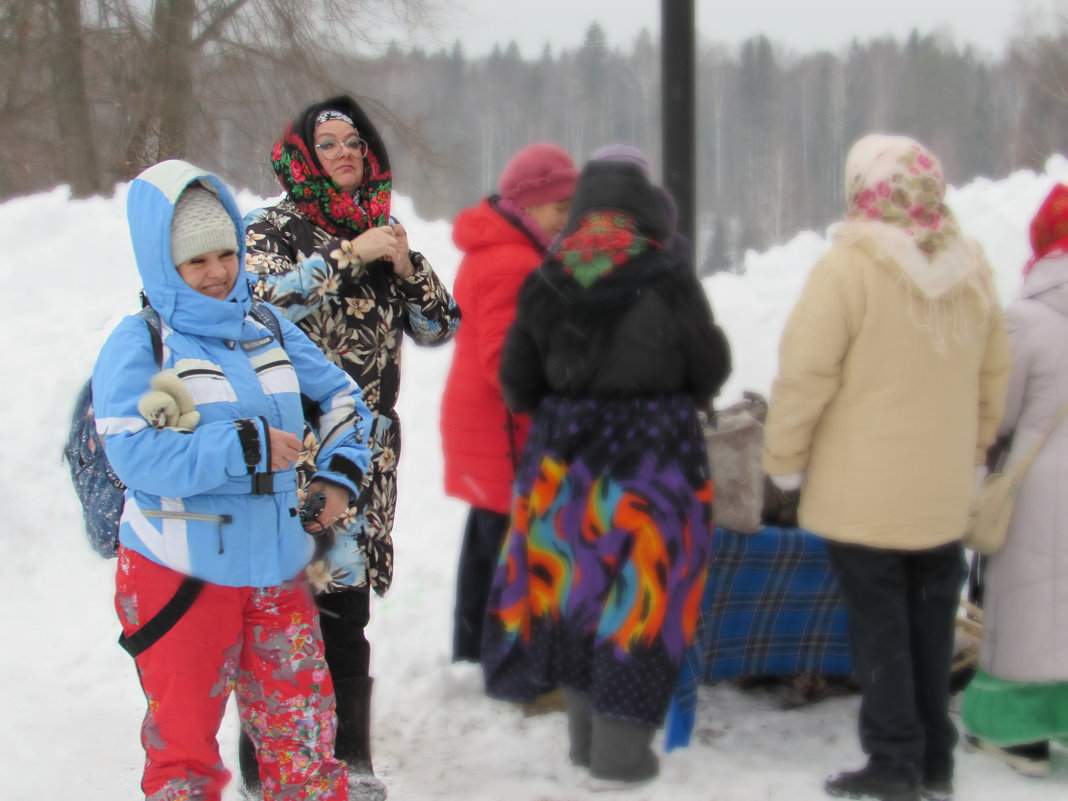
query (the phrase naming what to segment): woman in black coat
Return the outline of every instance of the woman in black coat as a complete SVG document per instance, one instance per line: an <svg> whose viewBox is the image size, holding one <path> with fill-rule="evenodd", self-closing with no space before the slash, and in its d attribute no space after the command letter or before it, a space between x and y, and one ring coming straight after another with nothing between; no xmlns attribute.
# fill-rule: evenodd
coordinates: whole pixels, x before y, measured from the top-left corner
<svg viewBox="0 0 1068 801"><path fill-rule="evenodd" d="M506 337L500 375L504 396L513 411L534 413L532 430L517 472L511 527L493 585L482 656L489 694L523 703L561 684L565 690L573 763L590 767L594 783L645 781L658 774L658 760L649 747L656 727L663 721L683 655L693 636L711 547L713 490L697 411L717 393L730 371L729 349L701 287L689 266L660 246L671 237L669 216L659 195L637 164L597 159L585 166L576 189L567 226L545 262L523 283L515 322Z"/></svg>
<svg viewBox="0 0 1068 801"><path fill-rule="evenodd" d="M349 797L377 801L386 797L386 788L373 774L369 726L371 697L370 646L365 633L370 617L370 589L383 596L391 584L393 567L392 531L397 497L397 467L401 446L401 422L395 408L400 387L402 345L406 335L418 345L433 346L451 339L459 324L461 312L423 254L410 250L405 227L391 215L393 171L384 141L362 107L350 96L341 95L313 103L288 124L271 152L271 163L286 196L272 207L254 211L247 218L248 270L256 275L255 294L275 306L359 385L373 417L370 470L359 503L354 502L330 532L334 545L308 569L320 610L327 658L337 696L338 730L334 753L349 764L352 787ZM242 773L247 786L254 789L258 773L246 740L242 739Z"/></svg>

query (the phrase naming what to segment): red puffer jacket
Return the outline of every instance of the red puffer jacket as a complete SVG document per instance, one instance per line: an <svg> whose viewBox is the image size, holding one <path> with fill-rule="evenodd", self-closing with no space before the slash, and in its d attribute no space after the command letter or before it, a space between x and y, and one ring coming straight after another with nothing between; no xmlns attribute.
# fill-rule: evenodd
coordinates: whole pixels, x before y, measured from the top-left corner
<svg viewBox="0 0 1068 801"><path fill-rule="evenodd" d="M504 513L510 512L512 483L516 461L523 447L529 427L527 415L511 416L502 398L498 376L500 356L506 333L515 316L517 295L524 278L544 260L544 250L524 228L523 223L497 209L494 197L460 213L454 222L453 241L464 254L455 280L453 295L463 314L443 397L440 422L443 447L445 492L476 507Z"/></svg>

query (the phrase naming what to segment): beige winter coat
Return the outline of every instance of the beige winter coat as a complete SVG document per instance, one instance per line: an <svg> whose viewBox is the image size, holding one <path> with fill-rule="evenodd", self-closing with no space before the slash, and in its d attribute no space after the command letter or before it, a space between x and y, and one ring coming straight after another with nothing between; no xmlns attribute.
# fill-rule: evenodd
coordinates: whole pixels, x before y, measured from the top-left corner
<svg viewBox="0 0 1068 801"><path fill-rule="evenodd" d="M989 558L984 578L984 638L980 654L980 666L989 673L1007 680L1035 682L1068 681L1068 453L1068 419L1053 431L1021 484L1004 549ZM1021 296L1005 313L1013 350L1013 368L1001 433L1015 433L1008 464L1016 463L1048 429L1068 394L1068 255L1044 259L1035 266Z"/></svg>
<svg viewBox="0 0 1068 801"><path fill-rule="evenodd" d="M803 527L831 540L888 549L916 550L935 547L961 538L974 490L976 465L983 463L1002 415L1010 366L1010 349L990 270L979 246L969 241L961 245L968 276L947 290L941 286L933 301L909 274L868 240L839 240L813 270L786 325L780 347L778 375L773 385L765 437L764 469L771 475L805 474L798 519Z"/></svg>

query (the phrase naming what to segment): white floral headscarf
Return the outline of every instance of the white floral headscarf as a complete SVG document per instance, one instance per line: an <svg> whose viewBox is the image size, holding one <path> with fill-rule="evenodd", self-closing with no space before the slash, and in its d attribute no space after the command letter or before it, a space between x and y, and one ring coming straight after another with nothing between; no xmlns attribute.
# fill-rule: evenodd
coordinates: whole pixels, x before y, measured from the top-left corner
<svg viewBox="0 0 1068 801"><path fill-rule="evenodd" d="M855 143L846 160L847 219L876 220L892 225L907 235L926 258L932 260L960 236L960 228L953 214L944 202L946 183L940 163L934 155L921 144L907 137L873 134L862 138Z"/></svg>
<svg viewBox="0 0 1068 801"><path fill-rule="evenodd" d="M915 323L930 333L936 350L949 356L951 341L962 342L972 333L962 304L956 301L971 291L977 293L989 309L997 302L990 269L979 244L963 235L957 220L944 201L946 183L940 163L924 146L909 137L874 134L861 138L852 147L846 161L846 219L833 234L838 242L863 246L879 263L899 269L902 278L919 292L911 298L909 312Z"/></svg>

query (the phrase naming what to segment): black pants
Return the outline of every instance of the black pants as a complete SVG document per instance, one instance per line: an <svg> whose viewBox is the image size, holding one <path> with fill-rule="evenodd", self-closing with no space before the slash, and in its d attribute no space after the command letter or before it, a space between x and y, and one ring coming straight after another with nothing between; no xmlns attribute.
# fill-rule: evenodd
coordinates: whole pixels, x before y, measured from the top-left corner
<svg viewBox="0 0 1068 801"><path fill-rule="evenodd" d="M887 777L918 782L952 778L953 750L958 734L949 716L950 666L953 652L955 619L966 569L961 546L955 543L924 551L892 551L828 542L829 557L839 584L847 612L855 674L862 691L859 726L860 743L873 769Z"/></svg>
<svg viewBox="0 0 1068 801"><path fill-rule="evenodd" d="M369 676L370 647L365 635L365 629L369 621L369 588L363 587L316 595L325 647L325 658L334 681Z"/></svg>
<svg viewBox="0 0 1068 801"><path fill-rule="evenodd" d="M489 594L500 551L509 529L510 514L472 507L467 520L458 569L454 623L453 661L480 661L484 618Z"/></svg>

